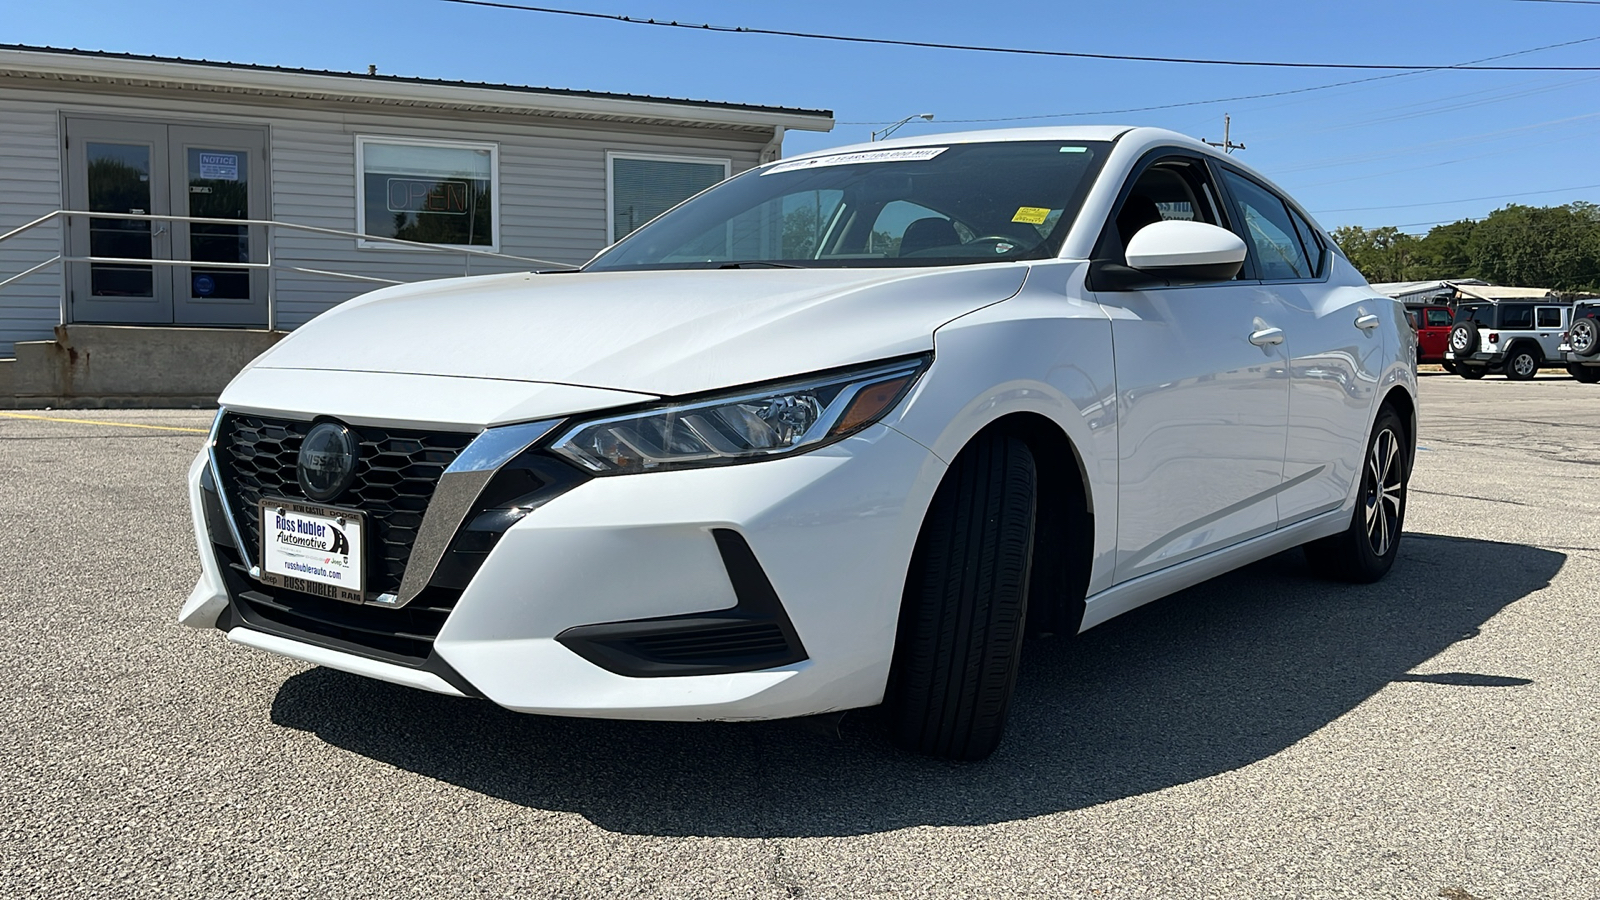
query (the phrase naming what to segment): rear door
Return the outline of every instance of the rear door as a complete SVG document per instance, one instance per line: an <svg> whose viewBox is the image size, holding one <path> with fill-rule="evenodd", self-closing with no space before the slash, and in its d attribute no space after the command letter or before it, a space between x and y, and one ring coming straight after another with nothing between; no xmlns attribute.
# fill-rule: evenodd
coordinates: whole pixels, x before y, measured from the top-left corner
<svg viewBox="0 0 1600 900"><path fill-rule="evenodd" d="M1290 399L1283 487L1278 499L1280 524L1287 525L1341 507L1359 478L1385 354L1385 308L1394 302L1358 288L1329 286L1332 249L1303 213L1274 191L1233 168L1225 168L1222 178L1230 200L1230 210L1254 256L1264 289L1270 290L1282 305L1281 324L1287 335Z"/></svg>
<svg viewBox="0 0 1600 900"><path fill-rule="evenodd" d="M1534 311L1536 332L1544 360L1548 362L1557 362L1561 358L1559 348L1565 333L1570 323L1570 307L1560 306L1537 306Z"/></svg>

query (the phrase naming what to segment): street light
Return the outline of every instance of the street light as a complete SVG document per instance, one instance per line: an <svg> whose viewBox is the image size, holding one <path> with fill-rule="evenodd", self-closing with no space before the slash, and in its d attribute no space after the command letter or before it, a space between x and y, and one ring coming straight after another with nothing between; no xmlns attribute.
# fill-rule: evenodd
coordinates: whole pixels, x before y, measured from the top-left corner
<svg viewBox="0 0 1600 900"><path fill-rule="evenodd" d="M895 131L913 119L920 119L931 122L934 118L934 113L925 113L906 117L880 130L871 133L870 142L886 139Z"/></svg>

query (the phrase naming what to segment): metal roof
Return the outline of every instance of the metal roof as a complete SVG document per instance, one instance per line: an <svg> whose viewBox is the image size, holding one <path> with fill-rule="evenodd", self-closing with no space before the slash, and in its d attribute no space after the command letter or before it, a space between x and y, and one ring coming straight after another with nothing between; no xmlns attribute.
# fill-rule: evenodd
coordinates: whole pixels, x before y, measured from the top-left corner
<svg viewBox="0 0 1600 900"><path fill-rule="evenodd" d="M113 52L0 43L0 77L87 84L107 84L231 94L284 97L377 105L530 114L570 118L708 125L735 128L770 128L777 125L798 130L829 131L833 125L833 111L567 89L321 70Z"/></svg>

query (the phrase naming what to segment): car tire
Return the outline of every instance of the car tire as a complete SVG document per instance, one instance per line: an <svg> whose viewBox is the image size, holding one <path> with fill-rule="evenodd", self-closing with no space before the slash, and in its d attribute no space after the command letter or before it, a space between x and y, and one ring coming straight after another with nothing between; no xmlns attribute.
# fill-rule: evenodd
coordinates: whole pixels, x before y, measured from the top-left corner
<svg viewBox="0 0 1600 900"><path fill-rule="evenodd" d="M1441 365L1445 372L1453 374L1457 372L1457 367L1453 360L1446 360L1441 363Z"/></svg>
<svg viewBox="0 0 1600 900"><path fill-rule="evenodd" d="M1600 354L1600 319L1590 316L1573 320L1568 333L1568 343L1573 354L1580 357L1590 357Z"/></svg>
<svg viewBox="0 0 1600 900"><path fill-rule="evenodd" d="M1513 349L1507 357L1504 364L1504 374L1507 379L1517 381L1532 380L1537 374L1540 367L1541 359L1538 353L1529 347L1525 346L1520 346Z"/></svg>
<svg viewBox="0 0 1600 900"><path fill-rule="evenodd" d="M1363 460L1360 489L1349 526L1341 533L1305 544L1303 550L1314 572L1326 578L1357 583L1371 583L1380 580L1390 570L1397 555L1404 522L1406 499L1409 445L1404 424L1391 407L1385 405L1376 418Z"/></svg>
<svg viewBox="0 0 1600 900"><path fill-rule="evenodd" d="M1487 372L1487 368L1482 366L1457 365L1457 374L1464 379L1475 380L1483 378Z"/></svg>
<svg viewBox="0 0 1600 900"><path fill-rule="evenodd" d="M1475 322L1469 320L1456 323L1452 328L1447 337L1447 349L1459 358L1465 355L1470 355L1478 350L1479 344L1479 329Z"/></svg>
<svg viewBox="0 0 1600 900"><path fill-rule="evenodd" d="M1012 437L983 435L958 456L935 494L915 546L904 593L886 701L891 737L903 748L931 756L968 761L987 758L1001 741L1016 677L1025 625L1037 499L1035 464L1026 444Z"/></svg>
<svg viewBox="0 0 1600 900"><path fill-rule="evenodd" d="M1567 366L1567 370L1574 379L1583 384L1591 384L1600 383L1600 367L1572 364Z"/></svg>

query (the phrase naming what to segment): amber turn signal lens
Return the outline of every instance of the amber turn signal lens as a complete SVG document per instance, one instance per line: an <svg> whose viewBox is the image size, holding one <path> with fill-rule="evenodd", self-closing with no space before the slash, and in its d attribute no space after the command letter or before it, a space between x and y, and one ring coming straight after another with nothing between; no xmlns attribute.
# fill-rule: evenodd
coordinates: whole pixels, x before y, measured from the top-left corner
<svg viewBox="0 0 1600 900"><path fill-rule="evenodd" d="M862 388L828 433L834 436L850 433L875 420L887 411L914 376L908 374Z"/></svg>

